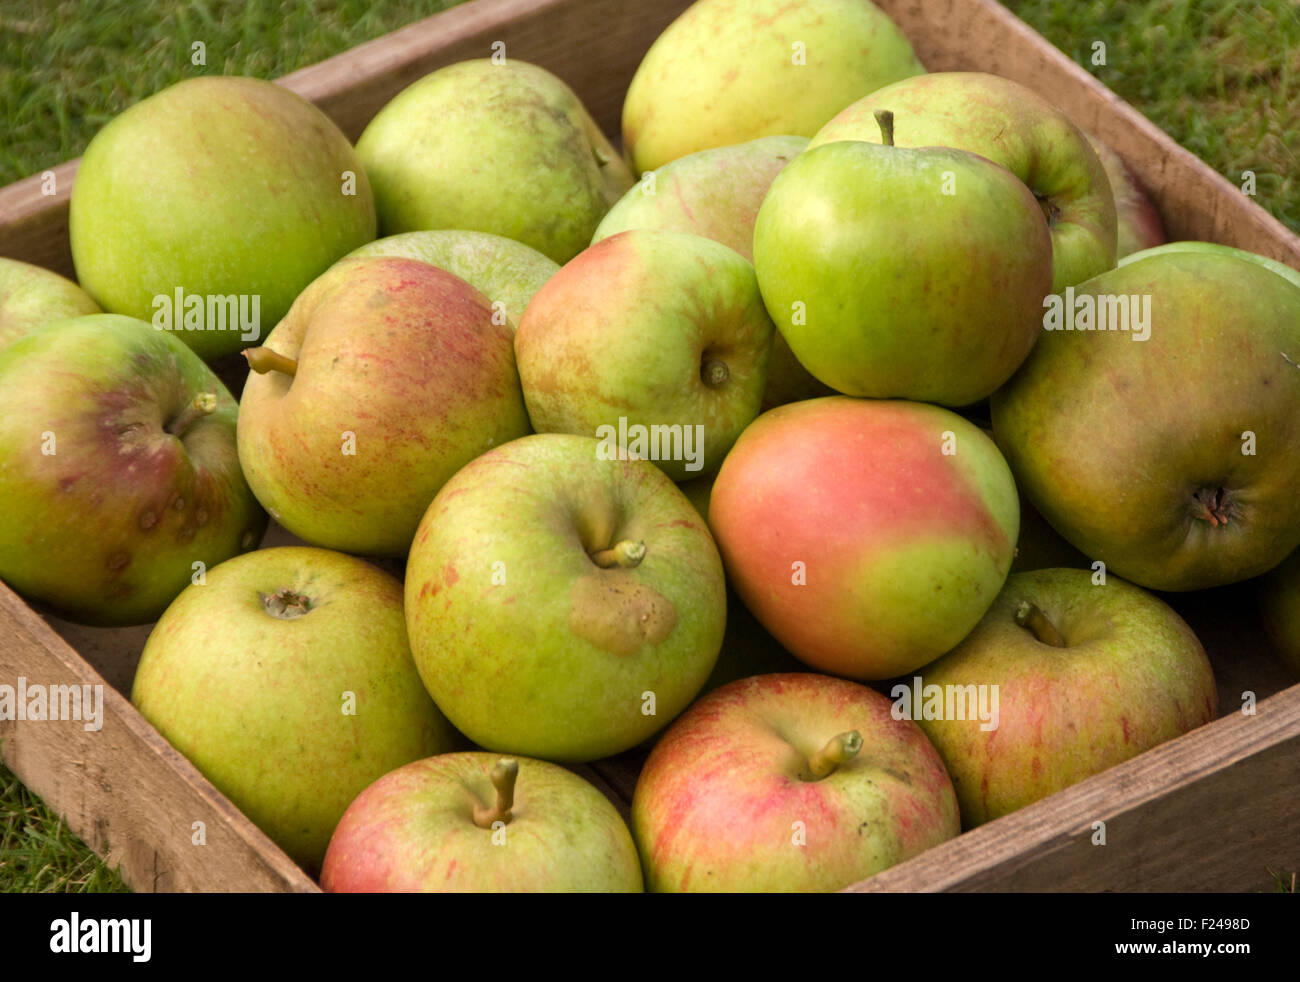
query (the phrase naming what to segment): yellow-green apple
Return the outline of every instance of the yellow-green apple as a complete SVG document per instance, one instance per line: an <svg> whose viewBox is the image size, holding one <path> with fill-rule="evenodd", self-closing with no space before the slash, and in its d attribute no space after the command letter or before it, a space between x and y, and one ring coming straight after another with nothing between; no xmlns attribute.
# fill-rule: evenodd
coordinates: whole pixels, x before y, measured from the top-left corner
<svg viewBox="0 0 1300 982"><path fill-rule="evenodd" d="M304 291L262 347L245 351L252 369L242 395L238 429L239 456L250 487L279 524L309 543L368 555L404 555L429 501L448 478L481 452L530 432L507 324L494 316L488 300L462 279L427 263L405 258L367 257L341 261Z"/></svg>
<svg viewBox="0 0 1300 982"><path fill-rule="evenodd" d="M806 137L770 136L732 146L700 151L670 162L636 184L604 217L593 238L593 243L634 228L660 228L700 235L728 246L752 263L753 222L775 175L808 144ZM830 394L831 390L811 376L795 357L779 332L773 336L773 347L763 402L764 409L799 400Z"/></svg>
<svg viewBox="0 0 1300 982"><path fill-rule="evenodd" d="M1296 675L1300 675L1300 551L1297 551L1267 575L1260 583L1260 605L1263 623L1270 638L1284 661Z"/></svg>
<svg viewBox="0 0 1300 982"><path fill-rule="evenodd" d="M1253 252L1216 243L1200 241L1176 241L1162 244L1121 258L1118 265L1125 266L1158 255L1165 255L1181 253L1193 253L1225 255L1255 263L1278 274L1300 289L1300 270L1268 257Z"/></svg>
<svg viewBox="0 0 1300 982"><path fill-rule="evenodd" d="M697 702L658 740L638 779L632 805L632 825L649 890L657 892L830 891L844 888L959 834L957 798L938 754L915 723L892 717L890 700L863 685L810 673L764 675L731 683Z"/></svg>
<svg viewBox="0 0 1300 982"><path fill-rule="evenodd" d="M191 585L169 606L148 637L133 684L132 701L144 717L246 815L309 872L317 872L334 829L350 802L377 778L409 762L456 748L460 738L426 694L414 667L405 632L400 582L364 561L320 548L285 547L260 550L207 570L205 582Z"/></svg>
<svg viewBox="0 0 1300 982"><path fill-rule="evenodd" d="M847 395L904 398L962 407L986 397L1015 371L1038 337L1044 300L1052 280L1052 246L1034 195L1009 170L969 152L941 147L914 149L856 141L820 145L803 153L778 175L760 209L755 226L754 264L768 313L800 362L820 381ZM889 145L890 114L882 110L880 124Z"/></svg>
<svg viewBox="0 0 1300 982"><path fill-rule="evenodd" d="M596 243L560 270L533 298L515 334L515 351L529 416L536 431L598 436L607 456L633 455L653 460L676 481L715 473L736 438L759 412L766 382L774 330L760 295L753 268L736 251L706 238L676 231L636 228Z"/></svg>
<svg viewBox="0 0 1300 982"><path fill-rule="evenodd" d="M610 801L588 782L566 769L540 759L506 758L484 752L459 752L409 763L377 780L351 804L334 833L322 867L321 884L325 892L633 893L644 889L638 855L627 826Z"/></svg>
<svg viewBox="0 0 1300 982"><path fill-rule="evenodd" d="M106 125L90 142L76 174L69 215L72 254L81 286L107 310L140 318L173 332L204 358L233 353L263 336L285 313L298 293L337 259L376 236L375 204L366 174L349 141L322 111L284 87L253 78L209 76L184 80L136 104Z"/></svg>
<svg viewBox="0 0 1300 982"><path fill-rule="evenodd" d="M0 355L0 577L25 596L48 603L69 619L96 624L138 624L153 621L198 572L259 544L267 519L241 474L236 451L236 403L215 375L178 338L123 315L95 314L51 323L19 338Z"/></svg>
<svg viewBox="0 0 1300 982"><path fill-rule="evenodd" d="M1228 255L1167 253L1124 265L1072 289L1026 364L991 400L993 429L1020 487L1050 525L1071 544L1118 575L1153 590L1196 590L1264 574L1300 543L1300 369L1300 289L1260 265Z"/></svg>
<svg viewBox="0 0 1300 982"><path fill-rule="evenodd" d="M726 606L722 564L706 526L671 480L646 460L604 460L593 437L540 433L517 440L478 457L450 480L431 503L412 545L406 572L406 614L416 664L430 693L458 728L484 749L561 761L589 760L625 751L660 730L696 696L714 665L724 633Z"/></svg>
<svg viewBox="0 0 1300 982"><path fill-rule="evenodd" d="M559 268L557 263L528 246L491 233L457 230L430 230L403 233L383 238L353 251L349 257L384 256L415 259L441 268L463 279L491 301L495 313L503 315L512 332L534 294Z"/></svg>
<svg viewBox="0 0 1300 982"><path fill-rule="evenodd" d="M16 260L0 257L0 351L23 335L50 322L101 312L99 306L75 283L47 269Z"/></svg>
<svg viewBox="0 0 1300 982"><path fill-rule="evenodd" d="M1116 261L1117 222L1114 198L1103 166L1085 136L1063 113L1033 91L1009 79L975 72L948 72L919 76L886 86L844 109L812 138L810 149L835 141L854 140L881 141L874 117L876 110L891 110L895 118L893 141L900 147L952 147L976 153L1007 168L1033 191L1051 235L1053 262L1053 290L1059 291L1114 267ZM897 221L929 229L930 206ZM964 193L959 176L955 195Z"/></svg>
<svg viewBox="0 0 1300 982"><path fill-rule="evenodd" d="M758 418L742 435L720 469L709 504L709 522L734 587L761 624L797 658L816 669L861 679L885 679L909 672L948 651L969 632L992 603L1007 576L1017 536L1018 504L1012 476L993 442L966 419L935 406L897 401L858 400L836 396L778 407Z"/></svg>
<svg viewBox="0 0 1300 982"><path fill-rule="evenodd" d="M649 49L630 83L623 107L622 128L624 149L636 173L643 173L695 152L776 135L811 136L846 105L889 83L924 72L905 34L869 0L697 0L665 30Z"/></svg>
<svg viewBox="0 0 1300 982"><path fill-rule="evenodd" d="M1117 259L1161 244L1166 241L1160 216L1138 177L1117 152L1092 134L1085 133L1090 145L1096 153L1103 166L1112 189L1117 219Z"/></svg>
<svg viewBox="0 0 1300 982"><path fill-rule="evenodd" d="M899 712L917 721L942 756L957 792L964 824L969 828L1010 813L1214 719L1218 700L1212 668L1195 634L1172 609L1154 596L1111 575L1100 585L1091 571L1048 569L1014 574L979 625L958 646L910 680L901 681L893 690ZM992 708L991 714L971 710L976 704Z"/></svg>
<svg viewBox="0 0 1300 982"><path fill-rule="evenodd" d="M632 184L632 174L574 93L563 81L538 66L512 59L496 64L488 58L449 65L411 84L380 110L358 140L357 150L374 186L381 229L385 235L425 229L463 229L494 233L523 243L562 264L584 249L601 218Z"/></svg>

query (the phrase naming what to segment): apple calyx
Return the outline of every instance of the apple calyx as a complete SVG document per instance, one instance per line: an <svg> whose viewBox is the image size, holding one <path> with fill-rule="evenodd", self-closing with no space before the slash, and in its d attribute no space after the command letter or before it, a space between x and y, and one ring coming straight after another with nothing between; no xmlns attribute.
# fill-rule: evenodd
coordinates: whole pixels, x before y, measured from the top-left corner
<svg viewBox="0 0 1300 982"><path fill-rule="evenodd" d="M268 614L279 619L295 619L304 615L314 608L311 599L305 595L298 593L288 588L284 588L272 594L261 596L262 605Z"/></svg>
<svg viewBox="0 0 1300 982"><path fill-rule="evenodd" d="M291 376L296 374L297 364L296 360L283 355L265 346L244 349L242 353L252 370L260 374L276 371Z"/></svg>
<svg viewBox="0 0 1300 982"><path fill-rule="evenodd" d="M1016 608L1014 619L1018 625L1031 631L1039 642L1057 647L1067 647L1065 640L1056 627L1042 612L1036 605L1029 601L1022 601Z"/></svg>
<svg viewBox="0 0 1300 982"><path fill-rule="evenodd" d="M518 761L512 758L501 758L490 773L490 780L496 792L495 800L491 806L476 805L473 811L473 821L478 827L491 830L496 822L507 824L511 821L515 787L518 774Z"/></svg>
<svg viewBox="0 0 1300 982"><path fill-rule="evenodd" d="M833 738L808 760L808 775L805 780L820 780L828 776L857 755L863 746L863 740L858 730L842 732Z"/></svg>
<svg viewBox="0 0 1300 982"><path fill-rule="evenodd" d="M602 568L611 568L616 566L622 568L633 568L639 565L647 553L644 541L623 540L610 547L590 554L590 558L594 564Z"/></svg>
<svg viewBox="0 0 1300 982"><path fill-rule="evenodd" d="M216 392L201 392L195 396L185 408L164 426L166 433L179 437L183 436L194 423L215 411L218 403Z"/></svg>
<svg viewBox="0 0 1300 982"><path fill-rule="evenodd" d="M714 359L710 359L701 364L701 380L710 387L716 387L727 381L729 377L729 369L724 362Z"/></svg>
<svg viewBox="0 0 1300 982"><path fill-rule="evenodd" d="M891 110L876 109L873 114L881 131L882 143L887 146L894 146L894 115Z"/></svg>
<svg viewBox="0 0 1300 982"><path fill-rule="evenodd" d="M1192 514L1194 518L1208 522L1213 529L1228 524L1230 513L1230 503L1228 493L1221 487L1201 487L1193 493Z"/></svg>

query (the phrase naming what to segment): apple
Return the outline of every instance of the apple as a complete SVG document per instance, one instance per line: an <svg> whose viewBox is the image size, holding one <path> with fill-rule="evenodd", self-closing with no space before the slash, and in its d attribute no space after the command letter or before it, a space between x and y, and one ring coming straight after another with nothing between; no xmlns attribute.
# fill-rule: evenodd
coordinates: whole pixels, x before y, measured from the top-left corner
<svg viewBox="0 0 1300 982"><path fill-rule="evenodd" d="M1125 266L1159 255L1181 254L1192 253L1223 255L1230 256L1257 264L1276 273L1300 289L1300 271L1281 262L1253 252L1216 243L1199 241L1178 241L1161 244L1121 258L1118 265Z"/></svg>
<svg viewBox="0 0 1300 982"><path fill-rule="evenodd" d="M568 261L589 243L592 233L609 208L631 187L633 176L571 89L561 80L538 66L512 59L496 64L488 58L449 65L411 84L379 111L358 140L357 151L374 185L381 229L386 234L429 229L461 229L494 233L528 245L560 264Z"/></svg>
<svg viewBox="0 0 1300 982"><path fill-rule="evenodd" d="M152 631L141 655L130 698L142 715L246 815L311 874L317 872L334 829L351 801L376 779L408 762L456 748L460 739L425 692L413 664L405 630L400 582L359 559L319 548L285 547L260 550L207 570L205 582L191 585L169 606Z"/></svg>
<svg viewBox="0 0 1300 982"><path fill-rule="evenodd" d="M1135 173L1113 149L1092 134L1085 133L1090 145L1096 153L1104 168L1112 189L1117 217L1117 257L1121 259L1126 256L1166 242L1159 214Z"/></svg>
<svg viewBox="0 0 1300 982"><path fill-rule="evenodd" d="M599 242L574 259L542 287L527 309L515 337L515 350L529 415L536 431L598 436L611 454L633 453L652 460L676 481L715 473L736 438L759 412L765 386L774 330L760 295L753 268L736 252L712 240L682 232L636 228Z"/></svg>
<svg viewBox="0 0 1300 982"><path fill-rule="evenodd" d="M869 401L836 396L783 406L763 414L742 435L720 469L709 504L709 521L732 585L755 617L788 651L815 669L860 679L886 679L909 672L949 650L976 625L1001 588L1011 563L1019 525L1016 489L1006 464L991 440L965 419L939 407L898 401Z"/></svg>
<svg viewBox="0 0 1300 982"><path fill-rule="evenodd" d="M1074 288L1074 301L1058 325L1071 327L1093 305L1092 329L1047 330L1018 374L992 398L992 426L1020 487L1051 526L1072 545L1119 576L1155 590L1195 590L1262 575L1300 544L1300 456L1295 451L1300 419L1300 289L1257 264L1226 255L1167 253L1125 265ZM1109 330L1095 330L1104 312Z"/></svg>
<svg viewBox="0 0 1300 982"><path fill-rule="evenodd" d="M0 351L26 333L53 321L102 312L97 304L75 283L45 268L0 256Z"/></svg>
<svg viewBox="0 0 1300 982"><path fill-rule="evenodd" d="M643 173L695 152L776 135L810 136L846 105L889 83L925 72L905 35L880 9L865 0L752 0L740 5L731 0L697 0L662 33L646 54L627 89L622 118L623 146L636 173Z"/></svg>
<svg viewBox="0 0 1300 982"><path fill-rule="evenodd" d="M1052 277L1052 245L1035 197L1009 170L966 151L939 147L912 149L888 145L892 116L882 109L879 122L887 145L855 141L820 145L803 153L777 176L757 216L754 241L754 265L767 310L796 357L818 380L847 395L904 398L962 407L986 397L1013 373L1035 343Z"/></svg>
<svg viewBox="0 0 1300 982"><path fill-rule="evenodd" d="M657 742L637 780L632 806L632 827L651 892L830 891L844 888L959 834L957 799L939 756L914 722L892 718L890 700L862 685L809 673L766 675L737 681L714 692L691 707Z"/></svg>
<svg viewBox="0 0 1300 982"><path fill-rule="evenodd" d="M1159 599L1111 575L1099 586L1093 574L1083 570L1051 569L1014 574L978 626L958 646L910 680L902 680L893 693L938 749L955 786L966 828L1010 813L1214 719L1217 703L1214 674L1198 639L1178 615ZM971 711L977 703L989 712Z"/></svg>
<svg viewBox="0 0 1300 982"><path fill-rule="evenodd" d="M122 315L95 314L55 322L28 333L0 352L0 571L0 577L26 597L49 604L69 620L102 625L144 624L155 619L198 571L258 545L267 521L240 472L235 444L236 404L223 385L193 352L174 336Z"/></svg>
<svg viewBox="0 0 1300 982"><path fill-rule="evenodd" d="M354 250L348 258L382 256L415 259L441 268L466 281L492 302L494 311L503 311L512 333L534 293L559 269L558 264L530 247L506 238L488 233L458 230L430 230L402 233L384 238Z"/></svg>
<svg viewBox="0 0 1300 982"><path fill-rule="evenodd" d="M753 228L757 212L776 174L808 144L805 137L769 136L733 146L700 151L672 161L654 172L652 181L644 177L609 211L596 230L593 243L633 228L661 228L704 236L728 246L752 263ZM780 333L775 333L762 409L833 392L803 369Z"/></svg>
<svg viewBox="0 0 1300 982"><path fill-rule="evenodd" d="M896 118L892 141L902 147L947 146L973 152L1007 168L1033 191L1051 234L1053 261L1053 291L1057 292L1116 266L1117 222L1114 198L1103 166L1084 135L1064 114L1031 90L1009 79L975 72L946 72L917 76L880 89L843 110L812 138L810 149L835 141L855 140L881 141L873 117L877 110L891 110ZM930 205L924 211L914 210L912 223L928 229ZM963 189L959 178L956 193L959 198Z"/></svg>
<svg viewBox="0 0 1300 982"><path fill-rule="evenodd" d="M404 555L429 502L450 476L481 452L530 432L507 326L495 317L487 299L466 282L440 268L413 259L368 257L342 261L310 285L261 347L246 352L252 370L242 396L238 430L239 457L252 490L279 524L311 544L367 555Z"/></svg>
<svg viewBox="0 0 1300 982"><path fill-rule="evenodd" d="M646 460L605 460L595 438L541 433L516 440L476 458L447 483L429 506L411 549L406 572L406 619L417 666L431 695L460 731L485 749L561 761L586 761L627 750L657 732L691 702L712 670L723 638L726 606L722 566L708 529L668 477Z"/></svg>
<svg viewBox="0 0 1300 982"><path fill-rule="evenodd" d="M1266 576L1260 585L1259 601L1262 619L1266 630L1282 659L1296 675L1300 677L1300 549Z"/></svg>
<svg viewBox="0 0 1300 982"><path fill-rule="evenodd" d="M322 867L321 884L325 892L407 893L476 892L586 892L635 893L643 890L638 854L625 822L607 798L588 782L562 767L541 760L504 758L480 751L444 754L405 765L372 783L348 808L334 833Z"/></svg>
<svg viewBox="0 0 1300 982"><path fill-rule="evenodd" d="M340 257L376 236L375 206L367 176L346 137L322 111L282 86L252 78L211 76L186 79L134 105L105 126L90 143L78 169L71 197L69 221L72 254L81 286L106 310L146 320L174 332L205 359L232 353L265 335L262 325L275 326L301 290Z"/></svg>

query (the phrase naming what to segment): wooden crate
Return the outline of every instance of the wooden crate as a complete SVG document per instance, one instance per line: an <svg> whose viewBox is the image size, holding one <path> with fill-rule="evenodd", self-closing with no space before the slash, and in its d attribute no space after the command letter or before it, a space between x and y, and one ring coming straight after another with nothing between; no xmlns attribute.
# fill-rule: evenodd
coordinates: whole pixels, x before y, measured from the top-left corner
<svg viewBox="0 0 1300 982"><path fill-rule="evenodd" d="M856 891L1011 890L1247 890L1268 888L1268 868L1300 868L1300 690L1272 655L1256 624L1250 583L1199 595L1169 598L1198 632L1213 660L1221 696L1221 719L1025 809L978 828L851 888ZM141 718L125 698L148 628L90 629L37 613L0 583L0 680L28 679L49 684L106 684L103 731L88 734L79 722L0 723L0 757L138 890L315 891L317 886ZM690 0L475 0L283 78L280 83L319 104L353 140L380 107L407 84L440 66L491 53L493 41L505 41L507 56L540 64L568 81L608 133L617 134L623 92L647 47ZM1036 89L1121 153L1151 191L1171 239L1207 239L1250 249L1300 268L1300 239L992 0L876 0L906 32L929 70L990 70ZM40 174L0 190L0 253L72 275L66 215L76 160L55 167L57 194L42 196ZM625 815L641 758L632 753L577 769L610 795ZM1246 690L1260 700L1253 716L1239 712ZM1093 845L1095 822L1105 822L1106 845ZM206 845L193 845L195 822L204 822ZM266 545L287 541L274 528Z"/></svg>

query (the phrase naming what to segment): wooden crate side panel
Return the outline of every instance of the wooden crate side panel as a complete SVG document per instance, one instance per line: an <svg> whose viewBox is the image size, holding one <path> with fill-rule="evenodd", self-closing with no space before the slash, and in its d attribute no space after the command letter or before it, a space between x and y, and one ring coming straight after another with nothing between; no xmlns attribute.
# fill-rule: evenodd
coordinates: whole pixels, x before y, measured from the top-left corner
<svg viewBox="0 0 1300 982"><path fill-rule="evenodd" d="M1270 869L1300 869L1300 685L1259 702L1254 717L1236 712L1019 811L978 828L850 888L851 892L974 891L1226 891L1268 890ZM1094 845L1094 822L1105 822L1105 845Z"/></svg>
<svg viewBox="0 0 1300 982"><path fill-rule="evenodd" d="M1002 6L989 0L875 0L910 37L922 62L932 71L983 71L1005 76L1032 88L1115 149L1136 172L1152 196L1171 240L1195 239L1220 242L1266 255L1300 269L1300 239L1228 180L1182 147L1088 72Z"/></svg>
<svg viewBox="0 0 1300 982"><path fill-rule="evenodd" d="M317 886L138 714L125 697L99 676L7 586L0 585L0 683L17 686L19 677L34 685L103 685L102 729L87 731L83 721L0 721L0 757L21 781L64 817L70 829L121 873L126 883L137 891L316 892ZM194 822L202 822L206 845L194 845Z"/></svg>

